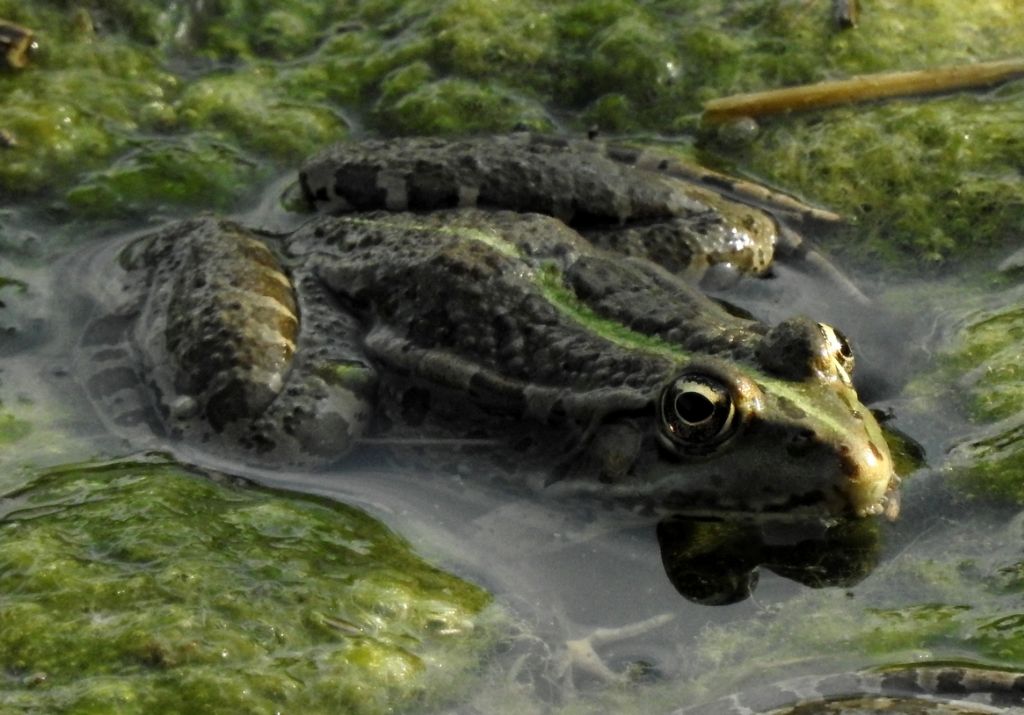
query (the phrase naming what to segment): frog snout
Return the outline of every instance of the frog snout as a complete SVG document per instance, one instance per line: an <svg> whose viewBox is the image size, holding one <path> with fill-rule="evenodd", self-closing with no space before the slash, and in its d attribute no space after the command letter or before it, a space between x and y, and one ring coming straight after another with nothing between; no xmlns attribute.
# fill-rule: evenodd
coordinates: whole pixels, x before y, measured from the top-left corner
<svg viewBox="0 0 1024 715"><path fill-rule="evenodd" d="M894 517L887 504L892 487L896 478L893 471L892 459L884 440L880 444L872 439L867 441L842 444L838 450L842 475L845 480L843 487L851 507L859 517L884 512Z"/></svg>

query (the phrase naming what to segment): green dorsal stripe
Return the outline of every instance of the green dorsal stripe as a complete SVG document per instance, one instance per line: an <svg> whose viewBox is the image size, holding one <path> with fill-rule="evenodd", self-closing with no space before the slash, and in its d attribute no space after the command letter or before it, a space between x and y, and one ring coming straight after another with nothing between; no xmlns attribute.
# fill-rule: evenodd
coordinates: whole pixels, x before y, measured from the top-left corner
<svg viewBox="0 0 1024 715"><path fill-rule="evenodd" d="M564 284L561 271L553 264L546 264L539 270L530 270L536 285L546 299L569 319L611 343L625 348L643 351L681 365L697 357L658 337L639 333L619 323L601 317L576 296L575 292ZM382 225L458 237L482 243L503 255L516 259L524 259L517 247L493 229L452 226L443 227L423 225L413 220L403 220L396 215L395 220L349 217L344 220L366 225ZM807 394L802 383L794 383L769 376L744 363L741 368L745 374L774 396L788 400L839 434L847 432L851 425L841 423L829 410L822 410L819 401Z"/></svg>

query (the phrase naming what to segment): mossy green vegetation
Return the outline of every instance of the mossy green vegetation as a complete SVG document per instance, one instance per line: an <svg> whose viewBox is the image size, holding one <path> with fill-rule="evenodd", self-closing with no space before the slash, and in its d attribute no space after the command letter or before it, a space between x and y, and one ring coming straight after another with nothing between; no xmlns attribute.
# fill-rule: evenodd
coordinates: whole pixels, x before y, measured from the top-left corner
<svg viewBox="0 0 1024 715"><path fill-rule="evenodd" d="M486 592L422 562L402 539L357 509L313 499L293 497L202 478L168 464L121 462L59 469L0 499L0 666L8 676L0 689L0 708L5 712L224 712L391 713L413 704L421 708L459 694L494 635Z"/></svg>
<svg viewBox="0 0 1024 715"><path fill-rule="evenodd" d="M1024 369L1021 364L1021 355L1024 348L1024 294L1018 286L975 300L982 305L969 311L953 331L934 373L920 378L917 383L948 385L945 389L932 390L932 398L956 407L966 416L968 424L953 442L946 468L952 480L965 493L971 496L993 498L1011 503L1024 504Z"/></svg>
<svg viewBox="0 0 1024 715"><path fill-rule="evenodd" d="M7 411L0 411L0 448L4 448L20 440L28 435L32 429L31 423L26 420L22 419Z"/></svg>
<svg viewBox="0 0 1024 715"><path fill-rule="evenodd" d="M104 169L87 174L64 195L68 208L78 218L97 218L138 215L154 205L201 205L213 209L230 207L237 198L239 187L251 180L265 176L259 165L233 146L208 135L196 133L190 136L149 141L121 156Z"/></svg>
<svg viewBox="0 0 1024 715"><path fill-rule="evenodd" d="M1012 159L1024 144L1024 134L1014 119L1024 106L1024 89L1008 87L992 95L964 94L926 99L904 99L866 106L847 107L772 120L745 147L730 146L730 156L756 175L770 177L773 184L804 194L845 215L853 224L829 244L848 257L870 255L891 264L935 264L952 257L1010 244L1024 218L1024 192Z"/></svg>
<svg viewBox="0 0 1024 715"><path fill-rule="evenodd" d="M828 3L807 4L762 0L742 3L576 0L555 3L467 0L441 2L232 0L172 5L149 0L75 4L54 0L30 4L0 0L0 15L36 29L42 48L28 69L0 76L5 128L17 141L0 166L0 188L20 194L71 191L72 208L117 214L158 205L221 206L252 191L254 184L346 134L349 118L370 132L414 134L507 131L518 125L546 131L560 124L577 132L594 123L606 132L692 134L699 130L701 103L712 97L884 70L907 69L1003 57L1024 44L1024 19L1009 0L987 3L968 12L949 0L872 3L855 31L841 31L831 24ZM1003 243L1023 218L1024 193L1012 158L1024 141L1021 90L1012 85L991 93L896 101L769 119L739 142L729 128L707 129L699 135L702 155L708 162L760 178L841 211L855 223L834 245L891 262L936 263L962 251ZM167 186L146 186L133 163L141 148L162 155L161 147L179 147L195 132L215 135L223 147L190 147L198 165L216 177L206 192L173 191ZM237 171L238 151L252 163L250 172Z"/></svg>
<svg viewBox="0 0 1024 715"><path fill-rule="evenodd" d="M959 387L965 388L966 408L972 420L983 423L989 423L1014 417L1024 409L1024 366L1020 360L1024 342L1024 294L1018 288L996 294L993 302L998 301L998 305L974 311L960 324L954 347L944 357L945 366L958 376Z"/></svg>

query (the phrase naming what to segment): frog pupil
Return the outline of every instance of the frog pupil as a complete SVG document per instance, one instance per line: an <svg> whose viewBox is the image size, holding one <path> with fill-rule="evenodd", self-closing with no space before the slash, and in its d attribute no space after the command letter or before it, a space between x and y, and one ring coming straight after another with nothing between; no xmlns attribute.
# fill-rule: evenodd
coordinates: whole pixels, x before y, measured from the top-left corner
<svg viewBox="0 0 1024 715"><path fill-rule="evenodd" d="M833 331L838 342L840 355L848 359L852 357L852 349L848 340L844 333L833 327Z"/></svg>
<svg viewBox="0 0 1024 715"><path fill-rule="evenodd" d="M686 373L667 386L662 394L660 412L662 445L678 454L700 455L711 453L732 436L737 426L736 413L730 389L717 378L697 373Z"/></svg>
<svg viewBox="0 0 1024 715"><path fill-rule="evenodd" d="M715 407L711 400L699 392L689 391L681 394L677 397L674 405L676 413L684 422L693 425L700 424L713 416Z"/></svg>

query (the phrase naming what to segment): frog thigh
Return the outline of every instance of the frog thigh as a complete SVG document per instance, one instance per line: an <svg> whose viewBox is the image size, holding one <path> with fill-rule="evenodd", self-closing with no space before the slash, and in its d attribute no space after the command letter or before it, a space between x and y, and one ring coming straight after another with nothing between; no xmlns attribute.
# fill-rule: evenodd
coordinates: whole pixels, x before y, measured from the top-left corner
<svg viewBox="0 0 1024 715"><path fill-rule="evenodd" d="M711 266L723 265L738 273L757 275L764 274L771 266L774 252L773 239L760 230L740 229L724 220L721 214L711 210L661 221L615 227L584 228L579 231L594 245L617 254L644 258L687 280L697 282ZM748 222L747 227L753 226L753 222ZM765 216L762 224L769 220Z"/></svg>
<svg viewBox="0 0 1024 715"><path fill-rule="evenodd" d="M128 279L145 297L131 337L143 358L144 370L162 408L172 423L199 415L218 433L263 411L280 391L282 381L292 362L298 324L292 287L279 262L266 245L245 228L228 221L208 217L174 224L128 248L139 257L139 265L130 267Z"/></svg>
<svg viewBox="0 0 1024 715"><path fill-rule="evenodd" d="M296 357L281 394L253 426L256 440L263 434L284 433L296 439L292 449L302 454L330 458L340 458L349 452L365 432L372 418L378 374L361 349L362 327L352 315L338 306L317 278L299 269L296 273L302 326Z"/></svg>
<svg viewBox="0 0 1024 715"><path fill-rule="evenodd" d="M117 434L130 434L134 443L142 443L153 434L163 434L164 427L154 406L148 398L148 390L144 377L140 374L136 358L131 345L131 330L138 318L138 309L115 312L96 318L88 324L73 356L77 374L84 375L83 385L94 406L97 416Z"/></svg>

